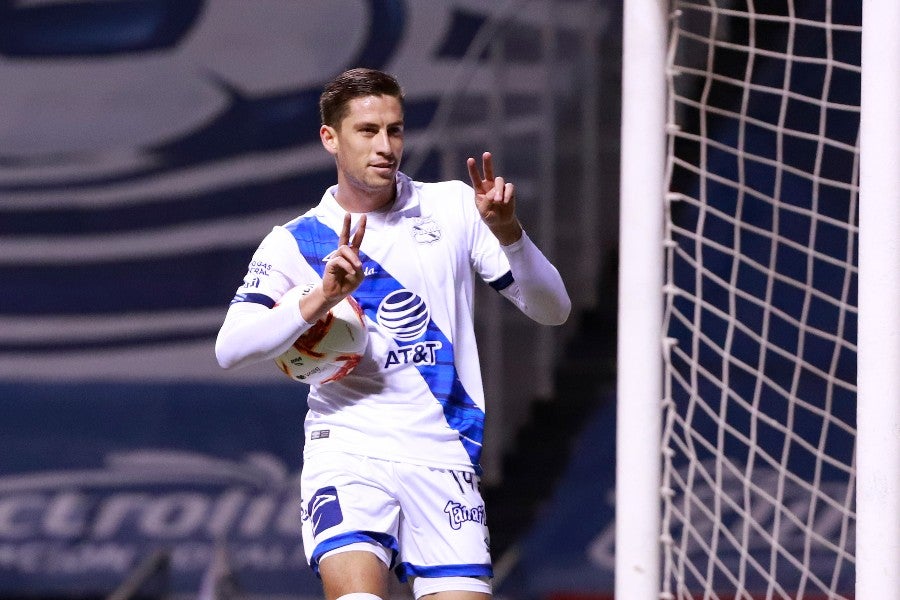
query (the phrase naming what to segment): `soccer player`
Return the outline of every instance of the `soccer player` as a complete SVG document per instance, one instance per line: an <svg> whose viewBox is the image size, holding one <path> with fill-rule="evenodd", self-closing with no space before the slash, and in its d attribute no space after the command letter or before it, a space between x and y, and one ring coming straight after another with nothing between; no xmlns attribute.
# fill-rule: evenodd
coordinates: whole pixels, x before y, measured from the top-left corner
<svg viewBox="0 0 900 600"><path fill-rule="evenodd" d="M305 425L304 463L301 476L303 541L309 564L320 575L327 600L374 600L386 598L391 569L401 581L410 581L416 599L431 595L437 600L481 600L490 597L492 572L487 525L479 481L485 403L473 325L473 291L476 274L536 322L557 326L567 319L571 305L561 277L523 230L515 214L515 187L495 174L490 153L483 153L481 171L473 157L467 160L471 186L459 181L428 183L414 181L399 171L404 141L403 93L397 81L385 72L352 68L326 85L320 99L322 145L335 158L338 184L326 190L318 206L267 235L252 258L247 276L230 306L217 339L216 354L221 367L230 368L276 357L349 293L366 312L369 340L363 359L349 375L336 381L310 387ZM297 305L274 305L290 288L314 282L315 286Z"/></svg>

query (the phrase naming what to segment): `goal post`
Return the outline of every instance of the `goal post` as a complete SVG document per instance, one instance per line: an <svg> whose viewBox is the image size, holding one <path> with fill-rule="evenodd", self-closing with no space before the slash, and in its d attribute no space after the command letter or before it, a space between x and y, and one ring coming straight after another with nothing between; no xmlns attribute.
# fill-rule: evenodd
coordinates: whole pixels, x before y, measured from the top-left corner
<svg viewBox="0 0 900 600"><path fill-rule="evenodd" d="M617 339L616 506L629 506L629 510L616 510L615 597L642 600L655 599L659 584L659 503L660 471L652 466L659 462L661 377L662 369L661 351L663 262L659 242L662 238L665 153L665 60L668 0L625 0L623 8L622 111L621 126L618 335Z"/></svg>
<svg viewBox="0 0 900 600"><path fill-rule="evenodd" d="M742 0L625 0L623 18L622 138L617 409L616 596L632 600L835 599L895 597L900 589L900 316L900 45L900 3L891 0L788 0L767 3Z"/></svg>
<svg viewBox="0 0 900 600"><path fill-rule="evenodd" d="M858 439L856 590L858 599L900 597L900 35L900 3L895 0L865 0L863 8L860 143L860 182L859 373L857 417Z"/></svg>

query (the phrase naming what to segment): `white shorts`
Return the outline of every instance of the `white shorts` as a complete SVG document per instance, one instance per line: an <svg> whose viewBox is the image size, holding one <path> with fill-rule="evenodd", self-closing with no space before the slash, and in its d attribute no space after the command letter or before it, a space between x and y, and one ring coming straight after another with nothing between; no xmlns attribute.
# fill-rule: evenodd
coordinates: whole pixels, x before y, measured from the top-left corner
<svg viewBox="0 0 900 600"><path fill-rule="evenodd" d="M326 554L357 544L356 548L373 550L402 582L415 577L420 587L428 582L417 579L448 578L475 578L482 586L492 576L487 525L483 500L479 490L479 477L470 471L458 471L400 463L338 452L322 452L310 457L305 463L301 474L303 543L309 564L318 574L318 562Z"/></svg>

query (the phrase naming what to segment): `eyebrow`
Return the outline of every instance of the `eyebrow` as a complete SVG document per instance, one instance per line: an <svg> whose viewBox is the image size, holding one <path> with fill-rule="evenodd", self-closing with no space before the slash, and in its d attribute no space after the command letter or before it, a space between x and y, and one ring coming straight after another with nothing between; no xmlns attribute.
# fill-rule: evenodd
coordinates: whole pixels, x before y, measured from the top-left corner
<svg viewBox="0 0 900 600"><path fill-rule="evenodd" d="M363 129L372 127L379 128L382 126L379 123L367 121L363 121L355 124L354 127L357 129ZM404 120L401 120L389 123L385 126L388 128L397 127L404 127Z"/></svg>

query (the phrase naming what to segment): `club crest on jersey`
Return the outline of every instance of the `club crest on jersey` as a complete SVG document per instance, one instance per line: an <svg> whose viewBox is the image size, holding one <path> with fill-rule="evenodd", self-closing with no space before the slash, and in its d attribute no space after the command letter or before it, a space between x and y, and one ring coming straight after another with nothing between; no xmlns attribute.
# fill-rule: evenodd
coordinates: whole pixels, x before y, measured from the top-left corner
<svg viewBox="0 0 900 600"><path fill-rule="evenodd" d="M417 217L413 219L412 230L413 238L419 243L423 244L437 242L441 237L441 230L437 223L430 217Z"/></svg>

